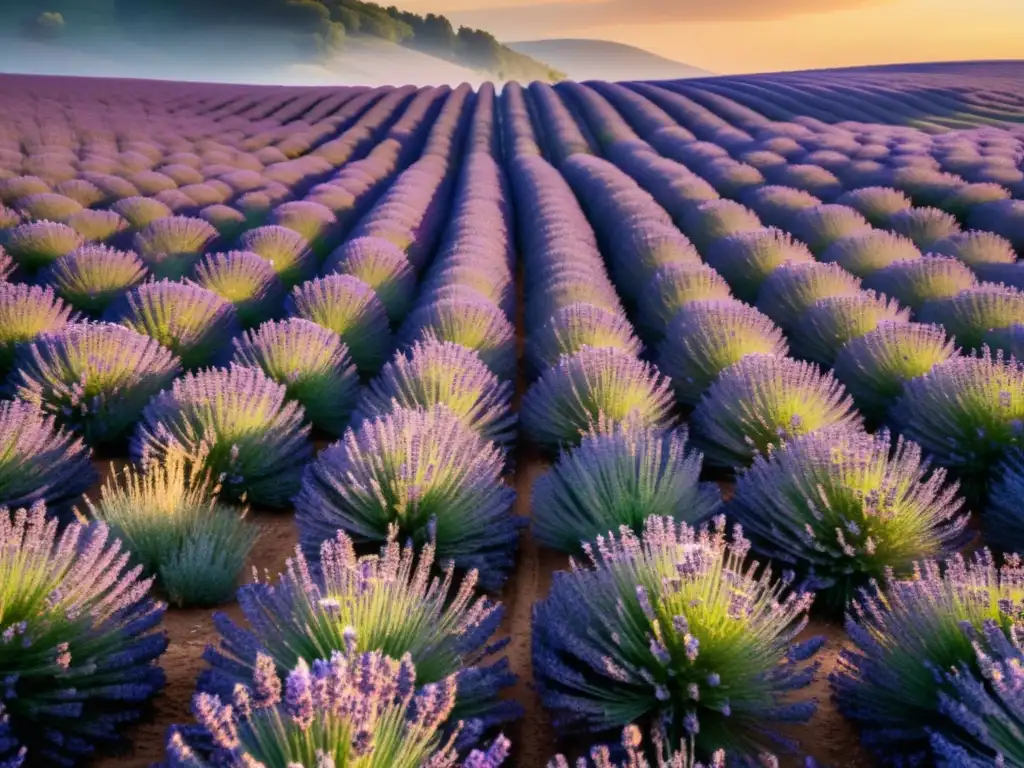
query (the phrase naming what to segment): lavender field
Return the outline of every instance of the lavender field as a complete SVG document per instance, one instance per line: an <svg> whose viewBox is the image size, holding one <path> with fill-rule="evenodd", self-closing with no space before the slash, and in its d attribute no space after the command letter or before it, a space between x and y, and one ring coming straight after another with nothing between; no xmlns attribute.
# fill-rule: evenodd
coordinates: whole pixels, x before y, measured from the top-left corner
<svg viewBox="0 0 1024 768"><path fill-rule="evenodd" d="M441 87L275 87L0 75L0 768L73 765L271 768L827 766L1024 766L1024 562L1024 420L1024 180L1024 62L885 67L672 81Z"/></svg>

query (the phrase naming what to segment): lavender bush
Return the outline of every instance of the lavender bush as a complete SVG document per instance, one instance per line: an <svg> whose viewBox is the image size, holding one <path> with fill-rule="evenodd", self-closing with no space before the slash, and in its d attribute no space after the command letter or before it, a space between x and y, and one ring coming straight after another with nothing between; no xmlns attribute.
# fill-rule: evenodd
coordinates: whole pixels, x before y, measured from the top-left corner
<svg viewBox="0 0 1024 768"><path fill-rule="evenodd" d="M200 286L220 296L233 304L239 322L243 328L250 328L273 318L280 313L284 299L284 287L270 263L257 254L243 251L231 251L225 253L209 254L201 259L195 266L191 274L191 280Z"/></svg>

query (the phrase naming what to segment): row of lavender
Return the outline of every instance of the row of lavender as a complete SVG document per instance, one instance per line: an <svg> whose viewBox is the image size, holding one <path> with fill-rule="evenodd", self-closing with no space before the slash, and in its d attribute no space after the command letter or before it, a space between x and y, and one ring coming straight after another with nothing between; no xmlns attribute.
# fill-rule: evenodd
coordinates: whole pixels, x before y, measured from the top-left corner
<svg viewBox="0 0 1024 768"><path fill-rule="evenodd" d="M448 587L426 586L434 552L496 588L511 569L517 526L500 473L509 441L508 380L515 371L509 231L510 204L495 157L494 119L483 116L472 127L447 243L428 267L459 157L463 89L452 96L420 91L397 122L392 114L412 93L365 99L365 112L337 139L301 137L294 146L313 151L277 172L264 214L233 209L246 254L204 255L222 235L188 218L172 227L139 221L135 255L90 247L41 259L72 266L84 250L127 261L165 280L80 289L78 307L154 336L167 348L111 325L70 328L21 347L12 362L17 395L42 404L97 445L118 441L144 416L132 445L144 472L130 473L89 511L110 521L137 557L145 543L129 535L125 499L165 500L167 487L195 489L193 510L208 496L185 465L212 468L221 498L285 504L306 472L297 503L304 552L275 591L255 584L240 595L255 636L221 619L229 654L215 654L198 703L205 728L177 733L172 758L190 765L211 737L238 761L273 720L274 689L298 657L311 662L326 651L379 649L434 668L426 677L407 664L392 671L423 684L409 727L466 720L454 743L462 746L514 712L496 703L497 689L512 682L502 661L484 663L501 610L487 601L469 606L475 576L464 582L454 608L444 608ZM742 757L773 748L756 726L757 718L805 719L813 708L787 696L811 681L817 640L790 646L811 595L794 593L778 606L784 587L740 569L749 543L716 530L700 534L658 516L697 523L720 506L716 490L699 482L701 463L672 425L670 384L645 362L626 311L631 309L646 341L666 337L660 361L686 403L717 386L725 411L705 404L706 426L693 425L710 460L733 467L798 433L855 420L835 381L782 356L785 342L762 315L723 303L729 284L708 266L718 235L730 235L727 205L694 204L718 193L696 174L642 146L623 147L583 104L579 121L552 90L534 87L529 100L514 86L503 95L506 141L525 262L527 354L538 381L523 403L524 434L549 450L580 444L563 455L535 491L535 529L544 543L570 551L622 524L637 531L593 549L594 569L567 574L537 609L534 664L547 701L566 730L610 730L672 713L653 733L666 745L694 744L702 755L725 745ZM768 467L746 497L761 503L764 488L787 482L831 544L823 547L799 529L760 531L754 546L782 563L816 553L810 586L826 589L833 609L886 565L944 553L960 528L954 497L911 449L890 460L887 442L839 430L832 441L795 440L754 466ZM44 496L68 508L92 479L82 446L27 407L12 406L9 433L17 482L23 469L44 470L11 493L18 507ZM168 560L163 537L149 565L166 587L176 573L191 595L211 587L209 560L220 569L218 601L231 586L252 539L231 508L212 508L183 529L177 556ZM794 363L807 386L762 401L760 379L724 387L718 374L752 350L728 346L730 321L765 340L748 375ZM57 282L16 240L12 322L38 304L57 327L69 321L70 309L25 280ZM738 295L761 291L744 266L761 254L754 237L739 237L719 249L718 266ZM345 676L343 658L288 678L288 715L310 736L304 685ZM664 209L606 164L573 156L610 143ZM237 339L232 368L203 370L227 353L218 343L278 312L286 287L295 286L284 308L293 319L266 324ZM872 468L868 476L838 470L807 476L837 439L850 441L849 466ZM253 679L260 716L231 727L231 718L254 707L243 693L232 714L222 706L234 682ZM366 587L376 567L357 562L353 546L386 541L379 595ZM354 407L353 430L310 465L309 425L340 435ZM160 645L150 636L134 662L150 681L129 695L143 701L159 684L150 664ZM851 672L836 683L848 702L892 694L864 685L853 660ZM67 758L90 745L50 731L37 752ZM866 503L898 521L883 533L852 530ZM23 699L10 709L14 725L39 712L80 719L82 705L49 711ZM726 620L736 648L724 657L699 642ZM919 749L936 705L931 697L906 733L911 749ZM34 217L55 200L17 196L17 217ZM428 548L419 558L398 547L388 523ZM789 241L772 238L778 260L812 261ZM615 615L623 625L603 639L578 633ZM607 665L606 651L629 636L626 666ZM396 340L403 350L358 397L357 381L379 372ZM344 697L319 697L318 706L351 716ZM766 514L736 502L728 509L748 523ZM749 675L751 653L761 670L745 695L734 687ZM531 125L530 108L550 119L539 143ZM906 521L906 550L893 552L875 539L896 540ZM505 747L502 740L469 760L499 760ZM368 595L364 612L349 613L351 590ZM186 275L228 301L166 278ZM373 623L391 606L410 623ZM556 159L571 186L540 157L540 143ZM805 410L804 392L825 398L819 414ZM874 501L865 490L876 481L896 490ZM622 305L602 263L603 248L627 306ZM702 347L719 355L691 377ZM301 160L328 146L335 164ZM598 240L572 194L574 187L598 228ZM94 267L71 272L105 280L112 271ZM93 732L111 736L122 709ZM683 350L677 344L703 331L713 335ZM667 568L684 578L666 585L656 576ZM10 348L49 329L26 328ZM60 579L73 562L65 558L50 579ZM198 369L166 388L183 366ZM636 731L626 729L626 748L636 749ZM65 646L54 663L73 667ZM440 645L447 664L429 660ZM946 576L955 602L959 579ZM11 175L15 196L26 177ZM394 701L413 701L409 686ZM390 183L419 154L422 160Z"/></svg>
<svg viewBox="0 0 1024 768"><path fill-rule="evenodd" d="M640 141L610 105L587 87L563 83L564 101L539 84L531 94L553 158L589 213L624 295L643 306L635 315L657 346L656 360L672 376L681 404L695 405L690 424L710 462L744 470L726 513L752 533L754 550L799 572L803 586L820 590L826 609L842 609L855 599L847 627L858 649L846 653L831 683L841 709L861 723L866 740L888 762L910 753L926 761L929 727L939 757L959 765L972 752L984 764L985 749L1014 749L1014 739L996 736L1010 715L992 709L983 727L945 698L942 671L976 663L970 641L986 622L1015 621L1020 577L1018 559L1009 555L999 573L987 552L967 566L955 556L942 568L931 559L951 556L962 543L966 523L955 486L927 465L918 446L901 440L894 452L887 434L867 435L840 384L808 363L786 363L787 347L777 317L799 356L827 368L842 359L837 371L879 419L894 400L893 424L922 442L932 456L983 488L989 477L1003 475L986 522L999 550L1017 546L1019 528L1006 487L1019 482L1014 403L1021 402L1021 369L1014 360L957 356L941 325L909 324L910 312L883 296L862 289L859 279L841 266L860 263L864 275L892 264L880 289L920 262L948 277L917 288L921 319L941 322L975 348L989 328L1013 338L1021 293L1003 286L979 286L965 262L986 249L1004 266L1016 260L1011 244L987 232L959 235L955 220L916 208L894 189L847 195L851 203L881 195L900 201L906 239L875 232L857 212L806 200L807 213L790 213L789 227L804 243L779 230L765 230L755 213L735 203L699 200L710 185L684 166L666 160ZM621 670L637 670L649 683L658 677L636 658L623 656L617 668L594 664L598 684L563 665L555 667L559 703L586 720L586 704L566 695L628 681ZM597 616L578 595L559 604L568 616L560 648L581 661L586 646L571 628L585 625L590 639ZM612 474L595 461L575 477L577 487L616 488L624 499L623 473ZM638 442L620 451L654 487L657 477ZM654 423L662 416L653 373L638 406ZM917 248L944 238L962 259L923 257ZM618 405L592 385L578 398L593 398L591 414ZM591 334L589 344L627 349L629 341L604 331ZM936 725L948 716L972 732L973 742ZM644 184L656 200L610 163L593 157L597 147ZM547 497L545 487L539 504L572 508L564 499ZM727 282L741 299L758 300L758 309L728 298ZM673 318L666 330L656 320L668 305ZM947 227L938 234L921 224L937 218ZM652 658L671 668L670 657L651 647ZM956 621L967 619L971 632L960 640ZM972 705L985 689L971 684ZM1017 704L998 684L1009 710ZM698 252L722 274L699 264ZM708 699L694 686L692 702ZM931 561L923 577L916 563ZM966 598L982 588L987 598Z"/></svg>

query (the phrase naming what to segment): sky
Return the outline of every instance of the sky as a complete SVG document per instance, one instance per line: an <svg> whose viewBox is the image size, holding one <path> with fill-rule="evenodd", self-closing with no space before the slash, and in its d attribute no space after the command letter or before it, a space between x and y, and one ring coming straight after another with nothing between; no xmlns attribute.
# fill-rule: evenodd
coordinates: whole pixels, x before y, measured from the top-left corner
<svg viewBox="0 0 1024 768"><path fill-rule="evenodd" d="M605 39L631 44L675 60L723 74L924 61L1024 58L1024 0L404 0L399 3L410 11L443 13L456 22L483 28L505 41L568 37Z"/></svg>

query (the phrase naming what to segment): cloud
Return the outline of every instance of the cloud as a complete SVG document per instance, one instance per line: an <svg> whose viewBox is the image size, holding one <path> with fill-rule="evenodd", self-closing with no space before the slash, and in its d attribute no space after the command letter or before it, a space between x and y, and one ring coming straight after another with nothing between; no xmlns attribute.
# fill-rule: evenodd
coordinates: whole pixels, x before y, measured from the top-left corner
<svg viewBox="0 0 1024 768"><path fill-rule="evenodd" d="M896 0L607 0L575 2L564 1L535 4L506 5L449 13L456 22L485 29L504 39L512 39L551 35L566 31L611 26L688 22L757 21L775 21L806 14L823 13L892 4Z"/></svg>

